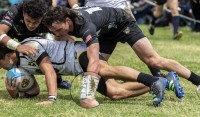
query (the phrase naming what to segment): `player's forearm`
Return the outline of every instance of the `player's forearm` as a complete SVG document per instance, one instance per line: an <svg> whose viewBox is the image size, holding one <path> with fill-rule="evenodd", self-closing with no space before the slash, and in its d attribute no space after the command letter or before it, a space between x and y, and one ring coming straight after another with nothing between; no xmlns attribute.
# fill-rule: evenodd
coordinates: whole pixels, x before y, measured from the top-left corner
<svg viewBox="0 0 200 117"><path fill-rule="evenodd" d="M88 47L87 48L87 54L89 61L87 69L87 71L97 73L98 75L99 67L99 43L95 43L93 44Z"/></svg>
<svg viewBox="0 0 200 117"><path fill-rule="evenodd" d="M48 91L48 95L51 96L57 96L57 79L56 81L57 77L55 73L51 73L54 71L51 72L50 70L49 72L45 73L46 83Z"/></svg>
<svg viewBox="0 0 200 117"><path fill-rule="evenodd" d="M16 41L12 40L8 35L4 33L5 34L0 34L0 42L5 46L9 48L9 49L16 50L17 48L20 44Z"/></svg>

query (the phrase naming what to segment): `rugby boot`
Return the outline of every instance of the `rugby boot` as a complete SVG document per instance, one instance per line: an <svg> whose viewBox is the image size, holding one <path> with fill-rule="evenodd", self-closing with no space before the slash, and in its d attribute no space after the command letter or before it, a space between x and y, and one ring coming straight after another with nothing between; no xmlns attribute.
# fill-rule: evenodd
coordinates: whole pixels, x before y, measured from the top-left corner
<svg viewBox="0 0 200 117"><path fill-rule="evenodd" d="M153 98L153 104L155 107L159 106L162 101L164 98L165 91L166 87L168 84L167 79L160 77L158 77L159 79L153 83L151 87L151 91Z"/></svg>
<svg viewBox="0 0 200 117"><path fill-rule="evenodd" d="M148 30L151 35L154 35L155 27L154 25L150 24Z"/></svg>
<svg viewBox="0 0 200 117"><path fill-rule="evenodd" d="M57 83L57 87L61 89L71 89L71 85L68 81L62 80Z"/></svg>
<svg viewBox="0 0 200 117"><path fill-rule="evenodd" d="M180 31L175 34L174 35L173 39L176 40L180 40L182 38L183 34L183 33L184 32Z"/></svg>
<svg viewBox="0 0 200 117"><path fill-rule="evenodd" d="M176 73L172 71L170 72L164 77L168 80L168 84L166 88L169 90L173 91L179 99L183 98L184 94L183 88L181 86L179 82L179 80Z"/></svg>

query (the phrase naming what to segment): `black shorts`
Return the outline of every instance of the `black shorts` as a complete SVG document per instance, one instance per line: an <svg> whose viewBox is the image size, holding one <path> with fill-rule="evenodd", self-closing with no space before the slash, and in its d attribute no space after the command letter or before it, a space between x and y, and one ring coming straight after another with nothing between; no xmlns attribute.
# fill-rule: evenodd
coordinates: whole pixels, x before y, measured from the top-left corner
<svg viewBox="0 0 200 117"><path fill-rule="evenodd" d="M162 5L166 3L168 1L166 0L155 0L156 4L158 5Z"/></svg>
<svg viewBox="0 0 200 117"><path fill-rule="evenodd" d="M144 38L142 37L146 37L145 36L141 30L137 25L135 21L132 18L126 19L126 21L123 21L128 25L120 24L122 25L120 28L120 25L118 31L114 31L113 33L105 34L98 37L100 46L100 51L101 53L112 54L112 53L114 50L118 42L124 43L126 42L132 47L138 40ZM116 33L117 32L119 33Z"/></svg>
<svg viewBox="0 0 200 117"><path fill-rule="evenodd" d="M87 52L86 51L82 53L81 54L78 59L80 65L84 72L86 72L88 64L89 61L87 56ZM97 91L103 95L107 96L107 89L105 81L106 83L106 79L105 78L101 78L99 82L99 84L97 90ZM99 55L100 60L105 60L103 56Z"/></svg>

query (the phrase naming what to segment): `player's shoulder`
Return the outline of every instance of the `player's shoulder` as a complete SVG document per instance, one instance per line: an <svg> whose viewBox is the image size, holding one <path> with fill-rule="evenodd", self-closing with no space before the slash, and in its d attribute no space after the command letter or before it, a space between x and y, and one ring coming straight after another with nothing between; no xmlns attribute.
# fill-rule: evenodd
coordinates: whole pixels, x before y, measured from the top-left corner
<svg viewBox="0 0 200 117"><path fill-rule="evenodd" d="M46 39L45 39L41 37L30 37L25 39L21 42L19 42L23 45L27 45L30 46L34 48L43 47L46 43L47 45L48 41L51 41Z"/></svg>
<svg viewBox="0 0 200 117"><path fill-rule="evenodd" d="M9 16L14 19L20 17L22 14L23 10L22 9L22 5L20 4L15 4L14 6L13 4L7 12L6 15Z"/></svg>

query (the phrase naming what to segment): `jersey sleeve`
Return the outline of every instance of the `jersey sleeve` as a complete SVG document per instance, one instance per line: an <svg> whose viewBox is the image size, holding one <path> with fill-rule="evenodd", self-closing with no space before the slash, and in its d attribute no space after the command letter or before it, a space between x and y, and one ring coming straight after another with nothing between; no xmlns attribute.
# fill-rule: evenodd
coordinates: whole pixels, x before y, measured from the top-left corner
<svg viewBox="0 0 200 117"><path fill-rule="evenodd" d="M47 58L48 54L45 50L44 48L39 42L35 41L29 41L24 44L22 45L28 45L35 49L37 52L36 56L32 57L34 56L31 56L34 61L35 61L39 66L41 62L46 56Z"/></svg>
<svg viewBox="0 0 200 117"><path fill-rule="evenodd" d="M96 27L93 23L89 22L84 25L83 26L81 29L83 30L80 31L82 36L83 41L87 44L88 43L92 40L94 40L98 39L97 36L96 31Z"/></svg>
<svg viewBox="0 0 200 117"><path fill-rule="evenodd" d="M11 6L9 10L7 12L3 17L1 21L0 20L0 24L4 24L10 27L10 29L13 25L14 21L18 19L19 21L18 17L17 19L19 13L18 12L17 6L16 5L12 5L14 6Z"/></svg>

